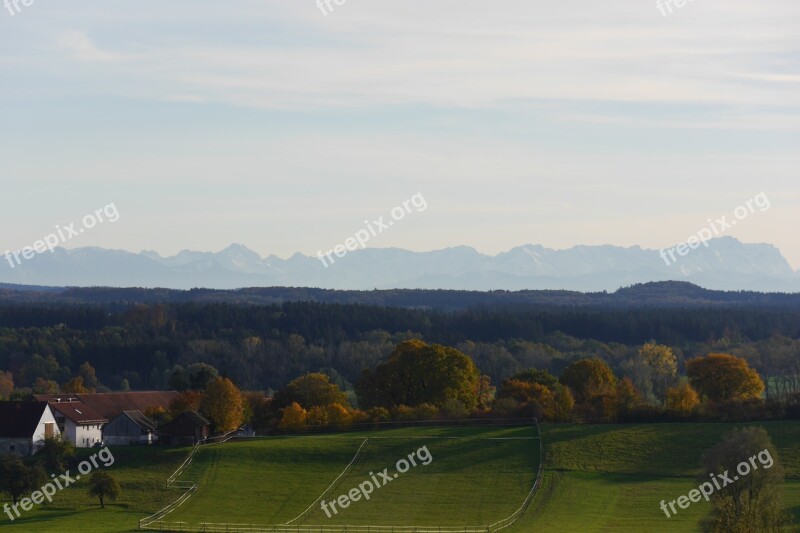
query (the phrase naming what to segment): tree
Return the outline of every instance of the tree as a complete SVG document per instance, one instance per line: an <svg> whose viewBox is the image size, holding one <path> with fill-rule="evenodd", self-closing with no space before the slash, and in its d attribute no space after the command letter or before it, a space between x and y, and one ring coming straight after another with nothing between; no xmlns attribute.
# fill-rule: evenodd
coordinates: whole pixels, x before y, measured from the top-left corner
<svg viewBox="0 0 800 533"><path fill-rule="evenodd" d="M558 379L545 369L543 370L531 368L517 373L510 378L512 380L523 381L531 383L537 383L546 387L552 389L557 385Z"/></svg>
<svg viewBox="0 0 800 533"><path fill-rule="evenodd" d="M614 390L616 385L616 378L606 362L598 358L592 358L575 361L566 367L560 378L560 382L572 390L578 402L584 403L596 397L608 394Z"/></svg>
<svg viewBox="0 0 800 533"><path fill-rule="evenodd" d="M219 376L218 370L214 367L208 364L202 363L197 363L188 366L186 370L189 380L189 385L191 390L203 390Z"/></svg>
<svg viewBox="0 0 800 533"><path fill-rule="evenodd" d="M228 378L217 377L207 386L201 401L201 411L214 425L215 430L219 433L226 433L239 428L243 421L243 402L241 394L237 387Z"/></svg>
<svg viewBox="0 0 800 533"><path fill-rule="evenodd" d="M161 405L152 405L147 407L146 407L143 413L146 417L158 427L168 422L175 417Z"/></svg>
<svg viewBox="0 0 800 533"><path fill-rule="evenodd" d="M641 377L652 390L656 397L663 402L665 401L666 390L670 383L675 377L677 373L677 359L672 350L669 346L654 343L650 342L642 346L638 351L636 359L637 363L645 366L647 370L646 375Z"/></svg>
<svg viewBox="0 0 800 533"><path fill-rule="evenodd" d="M625 420L631 410L642 403L643 398L641 393L635 386L632 380L626 377L619 381L616 390L616 399L617 401L616 412L618 419Z"/></svg>
<svg viewBox="0 0 800 533"><path fill-rule="evenodd" d="M65 470L70 459L74 458L76 452L74 445L62 435L45 438L42 446L37 455L44 457L44 465L47 470L60 472Z"/></svg>
<svg viewBox="0 0 800 533"><path fill-rule="evenodd" d="M723 474L727 471L733 482L727 482L721 490L714 491L711 497L712 517L704 524L706 531L717 533L747 533L755 531L780 531L791 522L791 517L784 507L782 492L784 480L784 472L777 451L764 428L748 427L730 431L723 436L722 440L703 455L703 474L699 479L710 484L709 479L711 475ZM746 470L741 467L742 463L746 466Z"/></svg>
<svg viewBox="0 0 800 533"><path fill-rule="evenodd" d="M554 394L554 417L556 422L567 422L571 421L575 402L574 398L569 388L559 383L555 385Z"/></svg>
<svg viewBox="0 0 800 533"><path fill-rule="evenodd" d="M199 391L193 391L187 390L171 401L169 405L169 413L173 418L187 411L199 411L201 402L203 397L203 393Z"/></svg>
<svg viewBox="0 0 800 533"><path fill-rule="evenodd" d="M746 360L728 354L718 353L711 353L704 357L698 357L691 359L686 362L687 375L692 385L697 392L715 402L723 402L733 400L742 400L760 397L764 389L764 384L757 372L749 366Z"/></svg>
<svg viewBox="0 0 800 533"><path fill-rule="evenodd" d="M19 501L20 496L31 492L40 486L45 483L47 477L41 465L37 465L32 467L27 467L23 462L21 458L13 453L0 456L0 491L6 492L12 496L14 505Z"/></svg>
<svg viewBox="0 0 800 533"><path fill-rule="evenodd" d="M695 410L700 403L699 396L689 383L685 383L679 386L668 388L666 392L666 408L672 412L681 415L689 415Z"/></svg>
<svg viewBox="0 0 800 533"><path fill-rule="evenodd" d="M0 400L4 400L10 398L14 388L13 374L10 372L0 371Z"/></svg>
<svg viewBox="0 0 800 533"><path fill-rule="evenodd" d="M33 389L34 394L56 394L59 392L60 388L57 382L52 380L47 380L37 376Z"/></svg>
<svg viewBox="0 0 800 533"><path fill-rule="evenodd" d="M428 344L416 339L400 343L392 353L387 361L377 367L375 371L365 370L356 386L360 407L365 408L380 406L391 408L403 405L411 407L426 403L439 407L450 398L460 400L469 411L477 407L480 384L480 373L471 358L454 348L435 344Z"/></svg>
<svg viewBox="0 0 800 533"><path fill-rule="evenodd" d="M293 402L291 405L283 409L279 426L281 428L297 428L305 426L308 420L308 412L300 406L297 402Z"/></svg>
<svg viewBox="0 0 800 533"><path fill-rule="evenodd" d="M83 394L90 392L84 385L82 376L76 376L65 383L61 388L63 393L78 394Z"/></svg>
<svg viewBox="0 0 800 533"><path fill-rule="evenodd" d="M205 389L213 380L219 376L219 373L215 367L204 363L196 363L184 368L179 365L175 366L168 381L169 386L176 391L183 392L188 390L201 391Z"/></svg>
<svg viewBox="0 0 800 533"><path fill-rule="evenodd" d="M96 371L88 361L82 364L79 368L78 375L83 379L83 383L86 388L90 390L94 390L101 384L97 378Z"/></svg>
<svg viewBox="0 0 800 533"><path fill-rule="evenodd" d="M327 375L319 373L310 373L293 380L285 387L276 393L274 400L276 406L280 408L288 406L295 402L307 409L317 406L324 407L336 403L344 405L348 404L346 395L338 386L332 383Z"/></svg>
<svg viewBox="0 0 800 533"><path fill-rule="evenodd" d="M121 494L121 488L118 482L113 476L106 472L100 471L95 471L90 477L88 491L89 495L98 498L102 508L105 507L104 502L105 498L115 501Z"/></svg>

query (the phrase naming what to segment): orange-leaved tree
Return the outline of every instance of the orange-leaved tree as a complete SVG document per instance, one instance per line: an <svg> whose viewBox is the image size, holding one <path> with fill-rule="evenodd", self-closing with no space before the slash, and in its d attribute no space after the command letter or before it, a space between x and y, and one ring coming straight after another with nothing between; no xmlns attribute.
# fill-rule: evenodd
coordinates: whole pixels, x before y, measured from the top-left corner
<svg viewBox="0 0 800 533"><path fill-rule="evenodd" d="M715 402L721 402L733 400L742 400L760 397L764 390L764 384L758 373L750 367L746 360L729 354L719 353L711 353L703 357L696 357L687 361L686 366L687 373L692 385L697 392Z"/></svg>

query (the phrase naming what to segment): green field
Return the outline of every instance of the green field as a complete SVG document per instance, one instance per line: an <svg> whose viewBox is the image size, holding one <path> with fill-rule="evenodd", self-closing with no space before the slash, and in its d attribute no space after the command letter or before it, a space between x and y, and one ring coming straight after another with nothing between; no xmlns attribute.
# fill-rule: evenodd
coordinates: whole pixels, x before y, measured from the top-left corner
<svg viewBox="0 0 800 533"><path fill-rule="evenodd" d="M311 506L354 457L361 444L367 439L352 469L335 488L324 494L328 502L371 479L370 472L379 472L388 467L391 475L397 461L425 446L432 458L427 465L419 464L373 491L369 501L361 500L329 518L318 506L314 506L302 525L334 525L485 526L511 515L523 502L533 483L539 459L538 441L535 428L420 428L384 431L376 433L273 438L211 446L201 449L192 465L181 478L199 482L199 491L165 520L191 523L280 524L289 522ZM251 472L264 472L252 479Z"/></svg>
<svg viewBox="0 0 800 533"><path fill-rule="evenodd" d="M325 497L329 502L388 466L391 474L396 461L425 445L433 458L428 466L419 465L373 492L370 501L355 502L330 519L316 505L301 523L308 525L398 525L445 526L486 525L511 514L523 500L532 483L539 459L532 428L410 428L369 433L270 438L203 447L181 478L200 482L197 493L164 520L170 521L271 524L284 523L301 514L322 494L352 459L365 438L369 438L350 471ZM638 425L555 425L542 427L545 451L543 483L527 513L506 533L537 531L582 532L645 531L699 531L699 521L709 513L708 503L696 503L668 519L659 508L659 501L673 499L696 487L700 456L726 431L741 424L646 424ZM103 510L85 494L85 485L59 493L57 502L29 513L25 519L12 523L2 515L1 531L123 532L136 530L138 520L180 496L181 491L164 489L164 481L186 455L188 449L148 448L113 448L116 464L110 469L123 484L124 498ZM787 473L786 500L797 521L800 516L800 424L789 422L757 423L767 429L778 448Z"/></svg>
<svg viewBox="0 0 800 533"><path fill-rule="evenodd" d="M175 499L177 491L165 489L165 480L186 457L187 449L135 447L110 448L115 458L114 464L106 470L119 480L123 490L122 498L116 502L106 502L106 509L101 509L97 499L89 497L86 492L87 484L83 479L56 495L53 503L36 507L12 523L5 514L0 515L0 532L32 532L39 533L43 531L106 533L137 531L138 521ZM84 458L93 452L81 449L79 458Z"/></svg>

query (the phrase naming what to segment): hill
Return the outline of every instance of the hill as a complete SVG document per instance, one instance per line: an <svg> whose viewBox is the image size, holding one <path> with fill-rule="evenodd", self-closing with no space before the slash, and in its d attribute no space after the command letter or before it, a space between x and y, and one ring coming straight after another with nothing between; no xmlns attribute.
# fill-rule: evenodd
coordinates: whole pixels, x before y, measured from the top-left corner
<svg viewBox="0 0 800 533"><path fill-rule="evenodd" d="M335 304L355 304L396 307L460 310L471 308L493 308L515 306L544 307L570 307L575 306L605 308L644 307L679 307L684 308L718 306L743 307L776 307L800 309L800 293L767 293L748 291L718 291L705 289L687 282L675 281L640 283L611 292L584 292L556 290L492 291L401 289L360 291L291 287L256 287L231 290L195 289L188 290L97 287L80 288L70 287L41 287L0 285L0 303L75 304L125 304L190 303L223 303L247 305L268 305L299 301L307 301Z"/></svg>

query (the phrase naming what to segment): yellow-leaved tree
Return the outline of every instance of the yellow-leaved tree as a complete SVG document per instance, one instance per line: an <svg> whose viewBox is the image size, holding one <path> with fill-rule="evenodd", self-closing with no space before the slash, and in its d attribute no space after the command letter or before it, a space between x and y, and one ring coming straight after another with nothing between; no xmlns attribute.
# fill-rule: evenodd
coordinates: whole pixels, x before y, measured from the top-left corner
<svg viewBox="0 0 800 533"><path fill-rule="evenodd" d="M201 411L212 423L216 432L225 433L235 430L242 424L244 416L243 402L241 393L231 380L223 377L217 377L206 386L200 405Z"/></svg>

